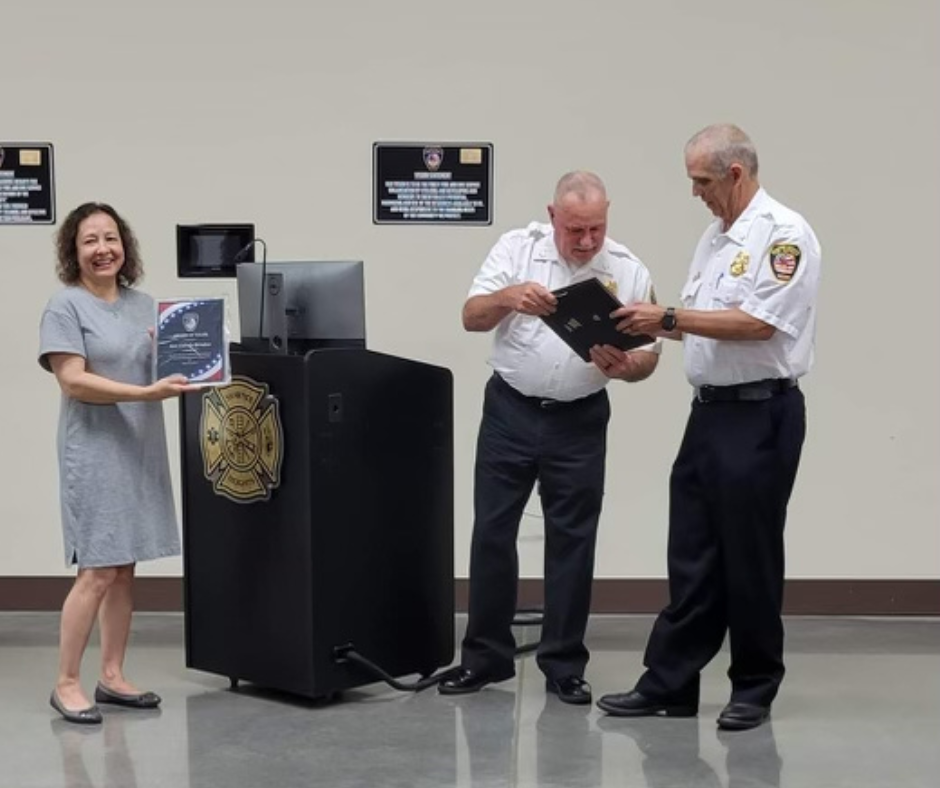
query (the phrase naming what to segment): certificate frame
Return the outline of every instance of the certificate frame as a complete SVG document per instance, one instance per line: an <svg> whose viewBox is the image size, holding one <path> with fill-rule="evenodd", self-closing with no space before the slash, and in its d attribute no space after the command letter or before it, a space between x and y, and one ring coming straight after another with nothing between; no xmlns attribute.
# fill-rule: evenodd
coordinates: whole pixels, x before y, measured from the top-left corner
<svg viewBox="0 0 940 788"><path fill-rule="evenodd" d="M617 321L609 316L613 311L624 306L616 297L612 295L596 277L592 278L552 291L557 300L556 312L540 317L583 361L591 362L590 349L596 345L611 345L625 351L633 350L656 342L655 338L648 335L629 335L616 330Z"/></svg>
<svg viewBox="0 0 940 788"><path fill-rule="evenodd" d="M226 303L225 297L201 297L197 298L162 298L155 301L153 376L155 381L171 375L183 375L191 384L199 386L225 385L231 381Z"/></svg>

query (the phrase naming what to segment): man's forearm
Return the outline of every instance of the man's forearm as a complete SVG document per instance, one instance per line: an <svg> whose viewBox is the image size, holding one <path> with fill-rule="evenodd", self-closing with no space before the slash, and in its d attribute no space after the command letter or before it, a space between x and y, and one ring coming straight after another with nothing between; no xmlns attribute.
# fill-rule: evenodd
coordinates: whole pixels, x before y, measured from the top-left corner
<svg viewBox="0 0 940 788"><path fill-rule="evenodd" d="M679 334L688 333L717 340L756 341L769 340L774 334L776 328L736 308L716 311L680 309L676 309L676 330Z"/></svg>
<svg viewBox="0 0 940 788"><path fill-rule="evenodd" d="M492 330L505 317L512 311L511 307L502 304L501 291L495 293L470 297L465 304L462 317L465 330L473 332L484 332Z"/></svg>

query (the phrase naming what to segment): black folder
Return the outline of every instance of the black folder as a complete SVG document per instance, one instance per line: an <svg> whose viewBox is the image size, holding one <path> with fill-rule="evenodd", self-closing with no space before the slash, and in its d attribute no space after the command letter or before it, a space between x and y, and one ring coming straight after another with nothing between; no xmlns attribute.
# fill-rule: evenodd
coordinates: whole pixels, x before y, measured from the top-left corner
<svg viewBox="0 0 940 788"><path fill-rule="evenodd" d="M542 316L542 320L584 361L591 362L590 349L596 345L611 345L625 351L632 350L655 341L653 337L646 335L631 335L616 331L616 320L610 317L611 312L623 306L601 283L597 278L592 278L551 292L557 299L556 310L552 315Z"/></svg>

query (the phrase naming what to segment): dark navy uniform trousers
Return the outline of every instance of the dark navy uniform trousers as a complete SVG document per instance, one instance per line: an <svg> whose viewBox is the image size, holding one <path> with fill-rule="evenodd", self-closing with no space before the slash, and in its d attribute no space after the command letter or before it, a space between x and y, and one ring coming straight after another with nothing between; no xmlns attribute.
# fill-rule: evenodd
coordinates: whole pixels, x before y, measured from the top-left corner
<svg viewBox="0 0 940 788"><path fill-rule="evenodd" d="M582 675L589 656L583 640L589 614L597 528L603 495L609 401L605 390L580 400L561 402L523 396L495 374L486 386L476 457L474 498L475 518L471 545L469 619L462 650L462 667L507 679L514 674L515 641L511 629L517 603L518 559L516 544L520 521L534 485L538 481L545 528L544 615L537 661L542 671L551 679Z"/></svg>
<svg viewBox="0 0 940 788"><path fill-rule="evenodd" d="M647 670L635 688L648 697L698 704L700 671L718 653L727 632L732 661L728 673L732 686L731 701L770 706L784 674L783 651L784 634L781 613L784 579L784 527L788 502L795 479L805 433L805 406L802 392L794 386L761 401L694 401L686 431L671 473L668 560L670 602L654 623L644 659Z"/></svg>

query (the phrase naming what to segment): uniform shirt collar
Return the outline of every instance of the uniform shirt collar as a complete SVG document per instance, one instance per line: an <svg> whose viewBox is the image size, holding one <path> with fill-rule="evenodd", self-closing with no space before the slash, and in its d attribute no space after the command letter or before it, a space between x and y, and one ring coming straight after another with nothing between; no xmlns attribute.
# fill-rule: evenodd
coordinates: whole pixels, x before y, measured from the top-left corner
<svg viewBox="0 0 940 788"><path fill-rule="evenodd" d="M760 188L752 198L748 205L729 230L724 233L720 232L720 220L718 220L718 235L723 235L733 242L739 245L745 244L753 222L762 212L763 206L768 198L764 189Z"/></svg>

